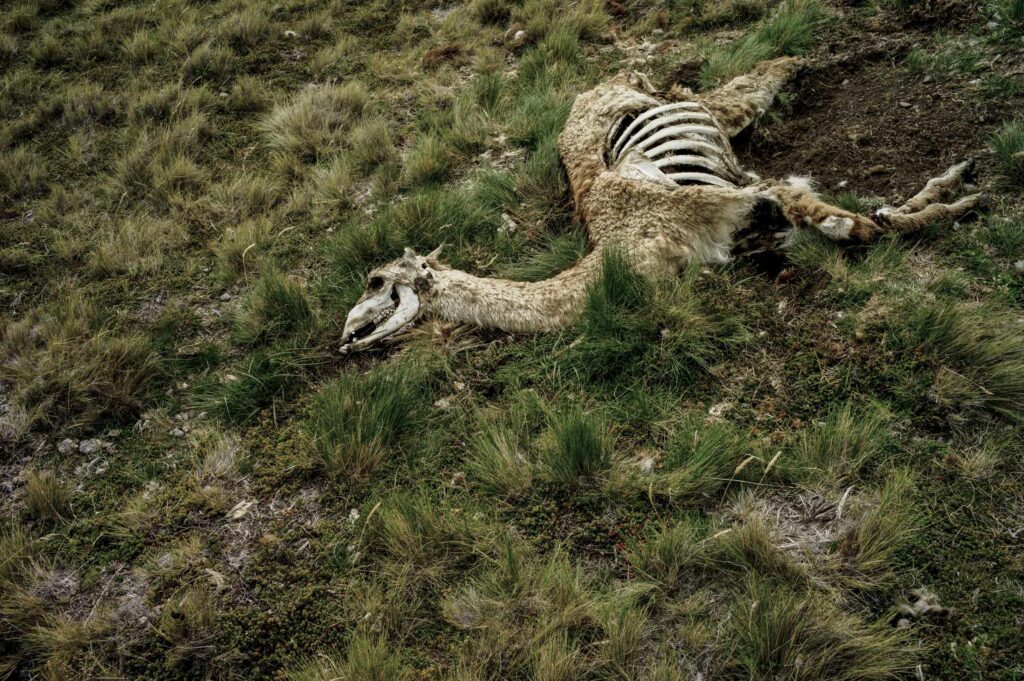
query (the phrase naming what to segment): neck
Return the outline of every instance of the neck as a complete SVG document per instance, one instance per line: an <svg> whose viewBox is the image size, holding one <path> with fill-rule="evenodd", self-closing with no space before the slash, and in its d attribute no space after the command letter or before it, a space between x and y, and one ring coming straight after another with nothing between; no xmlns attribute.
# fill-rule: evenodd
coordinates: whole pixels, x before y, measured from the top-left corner
<svg viewBox="0 0 1024 681"><path fill-rule="evenodd" d="M558 329L574 322L582 311L585 297L592 282L599 276L601 267L601 253L596 249L571 268L541 282L524 282L478 277L459 270L443 270L435 272L432 299L434 313L445 320L514 332L540 332Z"/></svg>

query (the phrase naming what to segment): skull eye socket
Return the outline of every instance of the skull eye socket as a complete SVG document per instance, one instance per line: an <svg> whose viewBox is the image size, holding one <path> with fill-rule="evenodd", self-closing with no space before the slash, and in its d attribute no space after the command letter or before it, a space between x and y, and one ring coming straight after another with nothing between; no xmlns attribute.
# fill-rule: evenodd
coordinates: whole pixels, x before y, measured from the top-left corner
<svg viewBox="0 0 1024 681"><path fill-rule="evenodd" d="M383 278L379 276L374 276L369 278L368 283L368 288L371 290L378 290L383 286L384 282Z"/></svg>

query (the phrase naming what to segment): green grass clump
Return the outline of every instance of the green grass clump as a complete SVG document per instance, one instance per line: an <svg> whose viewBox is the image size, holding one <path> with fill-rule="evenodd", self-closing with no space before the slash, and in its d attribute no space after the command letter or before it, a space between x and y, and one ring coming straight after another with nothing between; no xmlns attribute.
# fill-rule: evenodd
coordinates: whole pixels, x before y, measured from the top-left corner
<svg viewBox="0 0 1024 681"><path fill-rule="evenodd" d="M799 55L804 53L813 42L815 30L824 17L824 12L817 0L786 0L764 21L751 33L730 45L713 51L700 73L699 82L704 89L710 89L750 70L759 62L778 55Z"/></svg>
<svg viewBox="0 0 1024 681"><path fill-rule="evenodd" d="M228 228L213 247L218 261L218 274L223 281L230 283L254 271L266 256L265 248L271 243L272 225L268 219L256 217L245 221L232 228Z"/></svg>
<svg viewBox="0 0 1024 681"><path fill-rule="evenodd" d="M403 170L404 183L411 187L416 187L441 183L450 179L455 170L457 158L451 146L439 136L430 134L420 136L416 144L405 160Z"/></svg>
<svg viewBox="0 0 1024 681"><path fill-rule="evenodd" d="M981 63L982 55L975 50L964 47L948 46L933 52L927 52L920 48L914 48L907 56L907 67L912 73L929 75L936 78L943 77L950 77L958 74L971 75L978 73L983 67Z"/></svg>
<svg viewBox="0 0 1024 681"><path fill-rule="evenodd" d="M855 584L860 588L875 587L892 579L892 563L894 555L909 539L915 536L920 528L921 517L915 495L915 480L907 470L896 470L889 475L875 503L865 510L854 527L844 539L840 546L840 553L845 558Z"/></svg>
<svg viewBox="0 0 1024 681"><path fill-rule="evenodd" d="M667 589L673 589L681 586L684 581L705 566L708 560L707 549L703 541L707 538L707 524L689 516L678 522L665 524L655 529L648 529L643 539L632 542L629 547L627 557L631 565L646 578L657 582Z"/></svg>
<svg viewBox="0 0 1024 681"><path fill-rule="evenodd" d="M577 487L584 479L590 478L605 471L611 466L614 443L604 422L600 419L579 409L573 409L552 416L550 422L550 443L542 449L540 461L546 476L556 483Z"/></svg>
<svg viewBox="0 0 1024 681"><path fill-rule="evenodd" d="M104 235L95 246L89 256L89 268L95 273L107 276L121 273L133 276L157 271L162 265L166 255L185 241L186 235L183 225L174 221L145 216L128 219L116 229Z"/></svg>
<svg viewBox="0 0 1024 681"><path fill-rule="evenodd" d="M869 623L856 615L845 613L824 598L798 594L785 587L776 587L752 579L745 596L736 600L728 623L734 642L732 657L748 678L757 681L786 679L812 681L864 681L898 678L912 667L905 633L884 623Z"/></svg>
<svg viewBox="0 0 1024 681"><path fill-rule="evenodd" d="M309 429L315 440L317 450L326 469L331 474L360 479L373 472L385 457L394 452L402 436L415 430L423 424L425 417L426 388L424 367L411 360L398 366L383 367L366 375L346 374L326 385L314 399Z"/></svg>
<svg viewBox="0 0 1024 681"><path fill-rule="evenodd" d="M1002 128L992 137L991 144L996 153L1004 174L1009 178L1019 182L1024 180L1024 119L1015 119L1004 124Z"/></svg>
<svg viewBox="0 0 1024 681"><path fill-rule="evenodd" d="M581 230L572 230L565 233L547 236L537 249L523 260L509 265L502 271L502 276L515 280L526 281L542 281L576 264L586 253L588 246L586 235Z"/></svg>
<svg viewBox="0 0 1024 681"><path fill-rule="evenodd" d="M953 303L933 303L912 312L904 322L902 334L908 344L928 354L940 366L933 388L935 397L941 404L989 409L1017 422L1024 420L1024 346L1020 342L1020 323L1015 314L1000 309L988 309Z"/></svg>
<svg viewBox="0 0 1024 681"><path fill-rule="evenodd" d="M26 473L25 486L25 508L27 513L31 518L45 522L49 522L62 519L69 509L71 489L50 470L33 470Z"/></svg>
<svg viewBox="0 0 1024 681"><path fill-rule="evenodd" d="M393 646L380 639L372 640L361 635L349 643L344 660L322 654L298 670L287 673L287 681L404 681L411 678L410 673L393 651Z"/></svg>
<svg viewBox="0 0 1024 681"><path fill-rule="evenodd" d="M276 106L260 125L268 146L273 151L304 163L313 163L338 149L345 140L349 125L360 119L370 103L370 94L360 81L351 80L343 85L329 85L307 89Z"/></svg>
<svg viewBox="0 0 1024 681"><path fill-rule="evenodd" d="M786 552L776 547L772 533L759 517L753 516L738 527L733 528L720 539L724 555L729 562L743 568L751 574L759 576L772 576L797 584L804 575L803 571Z"/></svg>
<svg viewBox="0 0 1024 681"><path fill-rule="evenodd" d="M582 375L594 382L639 381L677 385L689 383L706 372L724 351L746 342L747 334L736 318L726 312L711 312L697 286L700 269L690 268L678 279L652 281L635 270L625 255L615 249L602 254L602 274L589 292L579 325L581 337L573 350L574 363Z"/></svg>
<svg viewBox="0 0 1024 681"><path fill-rule="evenodd" d="M12 198L26 197L39 193L46 188L46 171L44 161L25 147L19 146L9 152L5 152L0 159L0 194L4 194Z"/></svg>
<svg viewBox="0 0 1024 681"><path fill-rule="evenodd" d="M12 403L21 408L35 420L53 426L87 426L105 416L124 417L137 408L159 370L147 337L136 334L118 335L105 325L96 304L73 295L49 310L36 313L0 328L0 377L12 386Z"/></svg>
<svg viewBox="0 0 1024 681"><path fill-rule="evenodd" d="M500 421L491 421L481 420L481 431L474 440L473 452L467 464L468 473L477 481L485 492L506 497L522 494L530 488L533 478L531 459L523 443L522 424L512 424Z"/></svg>
<svg viewBox="0 0 1024 681"><path fill-rule="evenodd" d="M869 462L880 463L879 459L891 448L892 444L888 415L879 405L870 405L862 409L856 409L849 403L833 408L820 423L814 425L802 432L795 445L788 465L794 468L793 474L801 480L833 488L845 483L853 477Z"/></svg>
<svg viewBox="0 0 1024 681"><path fill-rule="evenodd" d="M235 341L244 344L255 344L271 342L292 335L309 332L315 322L315 317L302 285L276 270L268 270L257 282L235 316L233 334Z"/></svg>
<svg viewBox="0 0 1024 681"><path fill-rule="evenodd" d="M752 453L753 446L739 430L727 423L705 423L700 418L691 417L686 419L675 428L669 443L661 467L650 480L641 479L644 492L650 495L664 498L671 503L681 504L694 503L723 488L734 477L736 469L741 461Z"/></svg>

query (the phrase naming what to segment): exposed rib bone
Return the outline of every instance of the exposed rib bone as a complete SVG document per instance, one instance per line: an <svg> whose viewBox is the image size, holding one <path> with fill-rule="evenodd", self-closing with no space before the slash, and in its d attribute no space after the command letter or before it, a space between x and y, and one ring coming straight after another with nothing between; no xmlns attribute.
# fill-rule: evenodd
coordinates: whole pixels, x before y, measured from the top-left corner
<svg viewBox="0 0 1024 681"><path fill-rule="evenodd" d="M622 142L627 138L645 121L662 113L679 110L698 110L702 107L696 102L678 102L676 103L655 107L644 112L638 116L630 124L621 134L618 142L612 151L612 155L616 157L620 155Z"/></svg>
<svg viewBox="0 0 1024 681"><path fill-rule="evenodd" d="M653 159L665 153L677 151L693 151L706 153L714 157L720 157L725 151L721 148L709 142L697 140L689 139L687 140L671 140L645 152L645 155Z"/></svg>
<svg viewBox="0 0 1024 681"><path fill-rule="evenodd" d="M635 145L636 149L643 151L656 142L668 138L680 137L695 134L713 136L718 134L718 129L710 126L696 125L686 125L666 128L659 131Z"/></svg>
<svg viewBox="0 0 1024 681"><path fill-rule="evenodd" d="M721 172L725 169L720 162L702 156L686 155L678 155L663 158L655 161L655 166L659 168L663 168L667 166L700 166L716 172Z"/></svg>
<svg viewBox="0 0 1024 681"><path fill-rule="evenodd" d="M697 172L681 172L677 173L668 174L668 178L678 183L685 182L696 182L730 188L735 188L737 185L710 174Z"/></svg>
<svg viewBox="0 0 1024 681"><path fill-rule="evenodd" d="M620 137L616 145L616 149L620 147L623 152L630 148L636 140L641 140L658 128L683 121L710 123L712 120L710 116L704 113L697 111L690 111L666 116L657 117L642 128L627 140L625 135ZM613 149L613 159L616 153Z"/></svg>

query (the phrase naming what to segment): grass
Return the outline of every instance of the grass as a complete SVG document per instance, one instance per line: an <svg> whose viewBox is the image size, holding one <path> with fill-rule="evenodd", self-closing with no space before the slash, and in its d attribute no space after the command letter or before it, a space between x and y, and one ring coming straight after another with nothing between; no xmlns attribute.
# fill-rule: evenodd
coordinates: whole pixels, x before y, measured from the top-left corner
<svg viewBox="0 0 1024 681"><path fill-rule="evenodd" d="M614 444L607 427L600 419L579 409L575 409L551 416L550 429L550 443L542 449L540 459L545 475L558 484L574 486L605 471L611 466Z"/></svg>
<svg viewBox="0 0 1024 681"><path fill-rule="evenodd" d="M702 88L710 89L750 70L757 62L781 55L799 55L804 53L812 43L815 30L824 17L824 10L816 0L786 0L767 18L759 24L755 30L730 45L713 51L700 71L699 81Z"/></svg>
<svg viewBox="0 0 1024 681"><path fill-rule="evenodd" d="M791 459L788 465L793 467L793 475L809 483L835 488L855 477L865 465L871 462L875 465L881 464L880 458L892 447L889 420L884 410L877 404L858 409L848 403L834 408L819 422L801 433L794 447Z"/></svg>
<svg viewBox="0 0 1024 681"><path fill-rule="evenodd" d="M242 303L235 316L233 334L236 342L252 345L268 343L298 334L310 332L315 322L315 316L302 286L275 270L271 269L264 273Z"/></svg>
<svg viewBox="0 0 1024 681"><path fill-rule="evenodd" d="M996 154L1004 174L1011 180L1020 181L1024 178L1024 120L1015 119L1004 124L1000 130L992 137L991 144Z"/></svg>
<svg viewBox="0 0 1024 681"><path fill-rule="evenodd" d="M745 0L657 3L588 1L276 3L207 0L183 5L19 0L0 9L0 419L8 502L0 530L0 676L35 678L587 679L884 678L999 678L1022 666L1014 547L1021 472L1018 380L1020 217L1011 176L990 185L993 214L983 221L857 248L801 239L778 279L743 258L661 279L639 277L624 254L607 252L577 326L534 336L464 328L426 319L399 343L345 356L336 353L341 326L371 267L444 244L441 263L477 274L540 281L586 257L591 247L571 199L557 141L576 96L625 68L646 72L659 90L703 72L702 87L723 82L763 57L805 53L818 75L842 37L856 71L876 46L910 34L933 94L986 117L961 143L982 148L1018 99L1014 0L1000 0L937 34L934 7L898 17L882 8ZM922 585L959 615L892 628L890 614ZM876 209L880 200L852 193L826 198L860 213ZM779 152L777 163L800 150L760 139L749 150ZM821 26L826 10L842 22L842 35ZM811 78L825 101L838 82ZM804 106L782 107L778 116L805 117ZM104 444L89 455L76 444L93 438Z"/></svg>
<svg viewBox="0 0 1024 681"><path fill-rule="evenodd" d="M408 364L386 371L375 371L366 376L345 375L337 379L323 388L314 400L310 424L310 430L324 466L329 473L359 480L372 473L399 442L404 433L413 432L422 426L425 417L424 400L426 375L423 367L411 360Z"/></svg>

